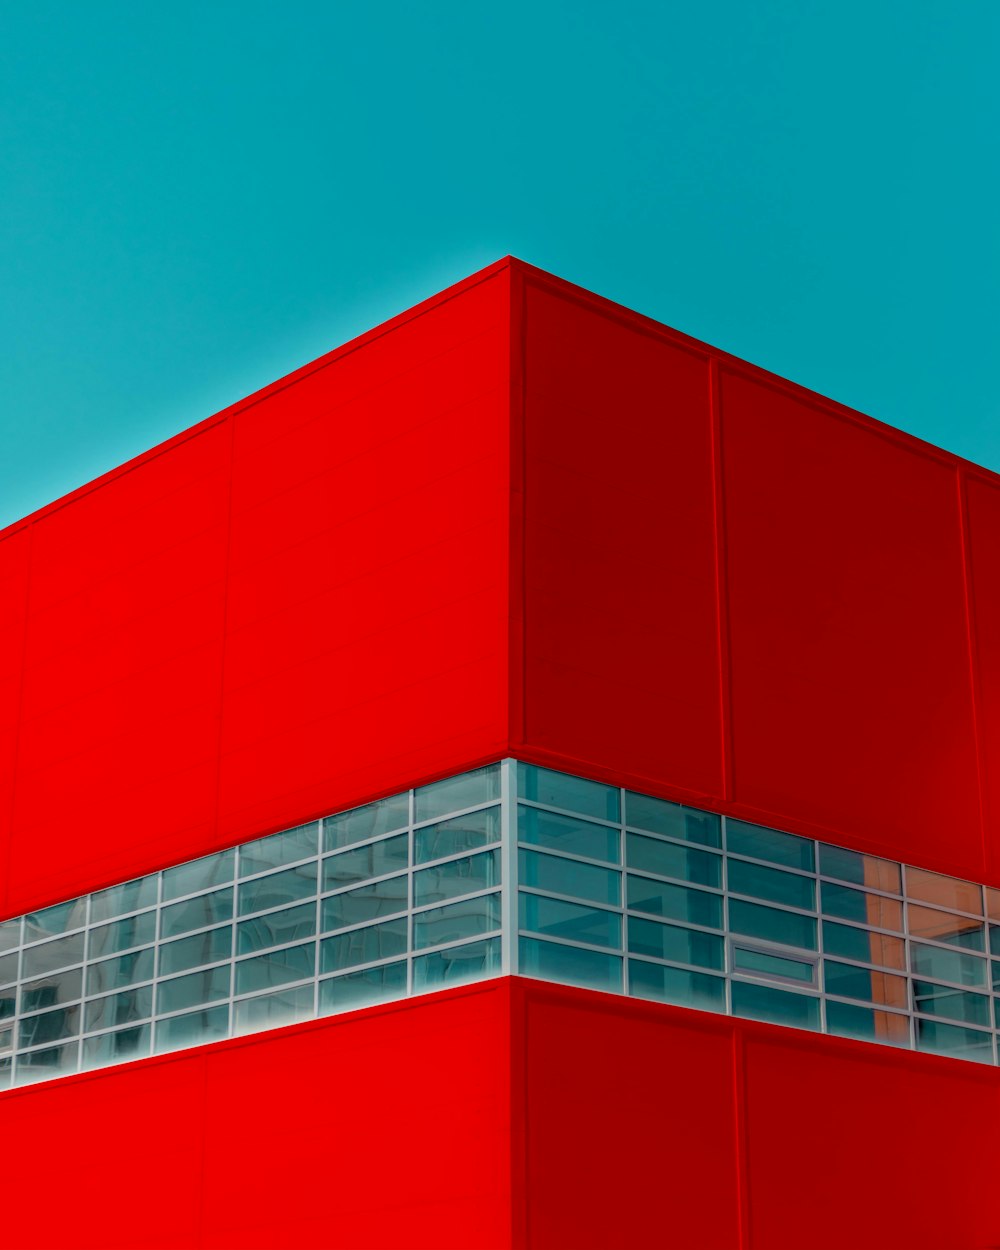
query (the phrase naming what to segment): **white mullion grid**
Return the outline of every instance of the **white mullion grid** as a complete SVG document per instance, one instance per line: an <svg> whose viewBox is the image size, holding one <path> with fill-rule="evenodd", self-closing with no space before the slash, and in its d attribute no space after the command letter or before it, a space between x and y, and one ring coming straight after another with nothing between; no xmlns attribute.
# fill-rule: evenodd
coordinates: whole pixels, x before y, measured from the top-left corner
<svg viewBox="0 0 1000 1250"><path fill-rule="evenodd" d="M407 998L414 994L414 968L415 944L413 910L414 886L413 880L415 860L415 817L416 811L415 788L411 787L408 792L408 851L406 929L406 982L405 993Z"/></svg>
<svg viewBox="0 0 1000 1250"><path fill-rule="evenodd" d="M326 850L325 840L326 822L324 817L318 821L317 848L317 882L315 906L315 944L316 948L315 965L316 973L314 980L312 1003L312 1019L318 1019L320 1015L320 984L322 960L321 941L322 925L323 888L324 882L323 875ZM234 970L233 991L235 997L235 972Z"/></svg>
<svg viewBox="0 0 1000 1250"><path fill-rule="evenodd" d="M518 805L517 761L508 758L501 761L501 814L500 819L501 873L501 975L517 975L519 970L518 903L519 894L518 851Z"/></svg>
<svg viewBox="0 0 1000 1250"><path fill-rule="evenodd" d="M827 1018L824 955L822 900L819 876L820 866L820 850L818 840L812 839L811 843L813 850L813 875L815 895L815 904L817 919L817 987L819 991L819 1012L820 1032L828 1033Z"/></svg>

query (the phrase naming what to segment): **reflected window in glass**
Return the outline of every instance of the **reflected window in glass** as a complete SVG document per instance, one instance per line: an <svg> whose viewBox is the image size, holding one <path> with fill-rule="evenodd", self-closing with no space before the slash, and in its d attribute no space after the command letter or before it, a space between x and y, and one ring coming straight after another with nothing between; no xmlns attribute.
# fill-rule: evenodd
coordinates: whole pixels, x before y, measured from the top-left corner
<svg viewBox="0 0 1000 1250"><path fill-rule="evenodd" d="M494 764L417 788L414 792L414 820L420 823L441 818L452 813L498 800L500 796L500 765Z"/></svg>
<svg viewBox="0 0 1000 1250"><path fill-rule="evenodd" d="M517 768L518 797L548 806L560 808L578 814L616 822L620 820L620 790L615 787L531 765L518 763Z"/></svg>

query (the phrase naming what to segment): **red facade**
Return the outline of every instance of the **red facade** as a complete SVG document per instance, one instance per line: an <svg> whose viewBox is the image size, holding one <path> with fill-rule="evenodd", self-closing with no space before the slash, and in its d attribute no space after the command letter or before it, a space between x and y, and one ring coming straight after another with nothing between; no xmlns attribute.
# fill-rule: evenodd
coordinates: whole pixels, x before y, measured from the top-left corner
<svg viewBox="0 0 1000 1250"><path fill-rule="evenodd" d="M503 261L0 534L0 917L19 913L509 755L1000 887L1000 482L994 475L515 261ZM5 1217L8 1246L583 1246L970 1248L1000 1243L991 1179L999 1160L990 1125L1000 1091L997 1069L521 980L503 980L0 1094L10 1193L31 1194ZM50 1163L26 1145L70 1138Z"/></svg>

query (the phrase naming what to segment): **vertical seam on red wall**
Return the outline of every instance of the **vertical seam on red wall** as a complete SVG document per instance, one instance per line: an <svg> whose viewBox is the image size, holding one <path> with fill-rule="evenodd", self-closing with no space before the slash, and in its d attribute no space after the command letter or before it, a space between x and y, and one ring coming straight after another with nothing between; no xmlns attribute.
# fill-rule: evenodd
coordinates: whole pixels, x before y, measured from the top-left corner
<svg viewBox="0 0 1000 1250"><path fill-rule="evenodd" d="M733 1048L734 1114L737 1213L738 1225L738 1245L741 1250L750 1250L750 1202L748 1160L748 1143L746 1101L746 1061L745 1040L739 1029L734 1029L732 1035Z"/></svg>
<svg viewBox="0 0 1000 1250"><path fill-rule="evenodd" d="M8 831L2 857L4 871L0 901L0 914L6 918L11 899L10 887L15 825L17 786L23 729L22 724L24 699L25 677L31 596L35 521L29 525L27 540L28 548L23 607L24 612L18 678L17 709L14 724L15 741L12 756L12 775Z"/></svg>
<svg viewBox="0 0 1000 1250"><path fill-rule="evenodd" d="M525 1250L528 1244L527 1133L528 1107L526 1089L527 1043L527 1015L524 989L518 978L510 977L507 981L509 989L509 1046L508 1063L509 1097L508 1109L509 1119L510 1173L509 1182L510 1220L510 1250Z"/></svg>
<svg viewBox="0 0 1000 1250"><path fill-rule="evenodd" d="M507 678L508 696L507 737L510 746L523 744L526 735L525 712L526 695L525 650L525 428L526 316L526 283L516 264L512 262L509 273L510 335L509 378L509 439L508 618Z"/></svg>
<svg viewBox="0 0 1000 1250"><path fill-rule="evenodd" d="M709 356L709 400L713 469L713 517L715 560L716 600L722 798L730 801L733 797L733 748L729 619L727 585L727 553L725 519L722 438L721 372L718 359Z"/></svg>
<svg viewBox="0 0 1000 1250"><path fill-rule="evenodd" d="M975 749L979 811L982 879L986 880L990 874L986 828L986 803L984 787L984 766L980 726L982 701L976 649L974 619L975 598L971 558L967 484L965 475L959 467L956 471L956 479L963 575L964 604L969 670L972 720Z"/></svg>
<svg viewBox="0 0 1000 1250"><path fill-rule="evenodd" d="M198 1181L197 1226L196 1233L198 1250L203 1250L207 1242L205 1223L206 1213L206 1185L207 1139L209 1120L209 1101L210 1085L209 1078L210 1060L204 1054L201 1061L204 1075L203 1088L203 1101L200 1118L200 1164L198 1172Z"/></svg>
<svg viewBox="0 0 1000 1250"><path fill-rule="evenodd" d="M220 818L223 738L225 718L225 678L228 622L228 607L230 595L230 572L233 520L233 484L235 468L235 440L236 420L235 415L229 418L230 435L226 542L223 569L224 576L221 633L222 645L220 659L217 752L217 760L215 790L215 836L219 834Z"/></svg>

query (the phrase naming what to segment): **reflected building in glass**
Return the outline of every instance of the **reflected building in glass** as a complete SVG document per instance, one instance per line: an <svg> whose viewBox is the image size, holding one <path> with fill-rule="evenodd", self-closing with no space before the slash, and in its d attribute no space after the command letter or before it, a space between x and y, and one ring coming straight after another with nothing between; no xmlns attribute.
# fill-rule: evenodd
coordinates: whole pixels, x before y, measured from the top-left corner
<svg viewBox="0 0 1000 1250"><path fill-rule="evenodd" d="M1000 1099L1000 487L996 476L512 259L506 259L0 534L0 1124L9 1142L53 1133L70 1118L91 1143L84 1157L45 1165L15 1150L3 1166L14 1203L3 1244L129 1250L158 1246L597 1248L654 1244L732 1250L976 1248L1000 1243L992 1191L998 1161L991 1109ZM86 1220L110 1156L119 1166L114 1217ZM925 1174L945 1200L913 1203L913 1177ZM288 1203L310 1188L335 1194L329 1205ZM961 1152L928 1152L928 1141L962 1141ZM269 1183L248 1190L266 1149ZM121 1152L124 1124L142 1148Z"/></svg>

